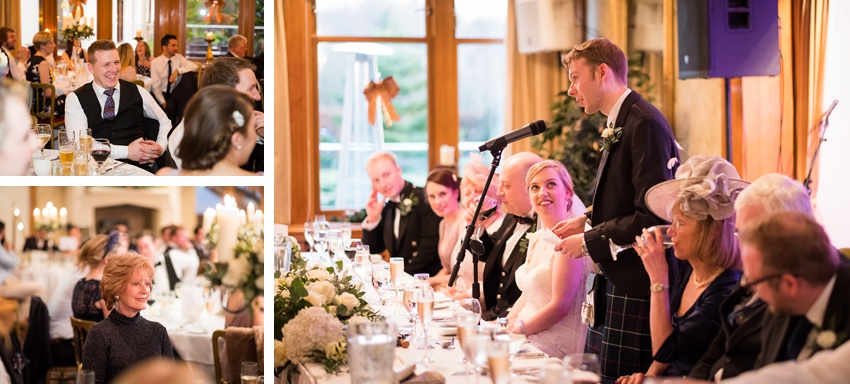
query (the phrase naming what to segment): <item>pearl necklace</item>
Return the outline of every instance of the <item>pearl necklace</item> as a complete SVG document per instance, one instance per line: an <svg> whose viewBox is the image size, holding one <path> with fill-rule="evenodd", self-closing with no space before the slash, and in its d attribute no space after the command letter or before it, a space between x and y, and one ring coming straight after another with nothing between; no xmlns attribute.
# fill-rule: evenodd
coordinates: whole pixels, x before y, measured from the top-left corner
<svg viewBox="0 0 850 384"><path fill-rule="evenodd" d="M692 279L694 284L697 289L700 289L705 287L708 285L720 275L723 271L723 269L718 269L714 274L704 281L701 282L697 280L695 273L695 272L692 271Z"/></svg>

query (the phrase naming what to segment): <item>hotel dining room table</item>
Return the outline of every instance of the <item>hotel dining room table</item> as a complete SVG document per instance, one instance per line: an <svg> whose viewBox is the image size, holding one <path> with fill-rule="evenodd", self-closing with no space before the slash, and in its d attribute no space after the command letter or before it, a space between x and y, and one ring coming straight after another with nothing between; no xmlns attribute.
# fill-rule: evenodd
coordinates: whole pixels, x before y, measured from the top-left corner
<svg viewBox="0 0 850 384"><path fill-rule="evenodd" d="M106 171L103 176L154 176L154 174L149 171L127 163L109 158L104 165L104 169ZM51 149L45 149L44 152L45 159L58 163L59 150ZM93 171L98 167L94 159L89 159L89 175L94 175ZM41 154L40 150L33 153L33 160L37 160L40 158ZM32 177L36 175L31 163L29 170L29 173ZM71 174L73 176L73 170Z"/></svg>
<svg viewBox="0 0 850 384"><path fill-rule="evenodd" d="M415 364L414 373L418 375L428 371L438 372L444 377L447 384L473 383L478 382L472 374L472 367L467 371L465 366L459 362L464 356L461 346L455 339L453 348L447 349L442 346L451 343L449 337L441 337L441 329L450 328L449 323L452 319L451 299L438 290L435 294L435 309L428 333L429 341L434 349L428 351L428 356L436 361L425 366L415 362L423 356L422 340L410 344L407 348L397 347L395 369L398 377L400 371ZM512 383L536 383L540 381L539 374L546 364L562 364L559 359L549 358L530 344L526 342L512 362ZM300 375L296 382L303 384L314 382L324 384L347 384L352 382L346 366L340 374L327 374L319 364L308 363L306 367L310 373ZM396 301L394 289L389 288L384 296L386 301L379 311L387 320L403 326L408 324L407 313L402 304ZM364 299L375 309L379 309L378 294L370 284L364 284ZM399 285L414 283L414 277L403 272ZM480 383L490 383L489 376L484 375L479 377ZM379 256L373 254L373 265L387 262L376 260ZM354 272L350 262L344 261L345 268ZM276 382L285 383L281 378L277 378ZM308 254L305 258L313 257ZM312 262L308 258L308 265Z"/></svg>

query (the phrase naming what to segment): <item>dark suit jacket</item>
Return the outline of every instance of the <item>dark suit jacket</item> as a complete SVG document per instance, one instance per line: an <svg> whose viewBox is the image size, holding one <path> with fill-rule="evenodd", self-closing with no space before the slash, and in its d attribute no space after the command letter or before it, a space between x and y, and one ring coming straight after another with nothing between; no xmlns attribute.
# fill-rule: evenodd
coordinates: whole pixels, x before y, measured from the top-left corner
<svg viewBox="0 0 850 384"><path fill-rule="evenodd" d="M507 311L521 295L521 290L517 287L515 279L515 271L526 261L526 252L521 252L517 248L520 242L512 249L506 249L506 241L518 223L513 219L514 215L508 214L503 220L502 225L492 237L488 235L485 230L481 238L485 246L485 251L481 258L485 263L483 274L483 291L486 309L481 318L490 320L507 315ZM505 252L511 253L504 266L500 265ZM500 289L505 293L498 297Z"/></svg>
<svg viewBox="0 0 850 384"><path fill-rule="evenodd" d="M596 178L597 182L593 198L592 211L589 216L593 228L583 235L592 260L597 263L609 281L623 293L638 296L649 295L650 282L640 259L632 249L619 253L617 262L613 260L609 248L609 238L617 244L631 244L643 228L665 223L649 211L644 200L646 192L654 185L674 178L676 166L668 170L668 163L671 158L678 158L678 152L672 132L663 115L633 90L625 99L617 116L615 127L623 127L621 138L610 149L603 152ZM672 250L667 257L672 260ZM671 277L676 272L671 270Z"/></svg>
<svg viewBox="0 0 850 384"><path fill-rule="evenodd" d="M423 188L414 187L410 182L406 182L401 194L402 201L412 194L419 201L408 214L400 217L398 239L394 239L393 226L396 211L389 204L384 206L379 224L374 230L363 230L363 243L370 246L371 253L379 253L387 249L391 257L403 257L405 261L405 272L409 274L422 273L429 273L432 277L442 269L438 251L440 217L433 212L427 200Z"/></svg>
<svg viewBox="0 0 850 384"><path fill-rule="evenodd" d="M850 301L850 264L842 261L837 272L836 281L829 299L822 323L824 328L834 331L838 335L850 335L850 314L847 310L847 306ZM768 311L763 326L761 345L761 352L755 361L754 368L757 369L780 360L781 354L786 345L786 341L792 316L777 316ZM847 340L838 340L842 342Z"/></svg>
<svg viewBox="0 0 850 384"><path fill-rule="evenodd" d="M721 329L706 352L695 365L689 374L690 378L705 380L712 380L719 370L723 369L722 379L734 377L744 372L753 370L755 360L759 353L761 346L761 329L767 306L760 300L751 314L734 328L727 319L737 305L749 299L750 292L737 286L721 304L719 309L720 315Z"/></svg>
<svg viewBox="0 0 850 384"><path fill-rule="evenodd" d="M32 250L39 250L46 251L50 250L49 247L49 241L45 240L42 247L40 248L37 247L37 239L34 237L28 237L25 242L23 249L24 252ZM59 250L55 243L52 250Z"/></svg>

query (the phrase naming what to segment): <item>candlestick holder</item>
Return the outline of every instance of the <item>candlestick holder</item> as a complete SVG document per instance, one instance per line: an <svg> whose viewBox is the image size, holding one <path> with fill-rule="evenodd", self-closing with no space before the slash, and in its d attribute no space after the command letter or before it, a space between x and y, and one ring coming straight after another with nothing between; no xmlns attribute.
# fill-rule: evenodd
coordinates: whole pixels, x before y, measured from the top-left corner
<svg viewBox="0 0 850 384"><path fill-rule="evenodd" d="M206 54L206 65L210 64L213 59L213 55L211 46L214 41L214 39L210 38L205 38L205 42L209 45L208 46Z"/></svg>
<svg viewBox="0 0 850 384"><path fill-rule="evenodd" d="M140 36L138 36L133 39L139 43L145 40L144 39L144 38Z"/></svg>

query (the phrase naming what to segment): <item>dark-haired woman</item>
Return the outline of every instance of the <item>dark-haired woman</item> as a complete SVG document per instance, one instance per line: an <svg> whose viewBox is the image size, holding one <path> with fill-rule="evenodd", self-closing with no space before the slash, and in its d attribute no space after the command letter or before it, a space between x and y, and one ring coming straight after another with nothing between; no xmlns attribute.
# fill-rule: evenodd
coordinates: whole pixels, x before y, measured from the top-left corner
<svg viewBox="0 0 850 384"><path fill-rule="evenodd" d="M438 252L442 267L441 271L430 279L431 285L439 285L446 284L452 267L451 262L453 258L452 252L458 240L459 234L465 223L463 219L465 213L461 208L459 197L460 181L456 174L450 168L437 168L430 173L426 181L425 190L429 205L435 214L442 218L439 227L439 235Z"/></svg>
<svg viewBox="0 0 850 384"><path fill-rule="evenodd" d="M239 168L247 162L257 141L257 134L254 127L253 101L246 95L224 85L211 85L203 88L196 93L187 106L186 110L184 135L176 151L176 155L182 159L182 169L163 168L156 174L169 176L184 175L224 176L252 176L257 174Z"/></svg>

